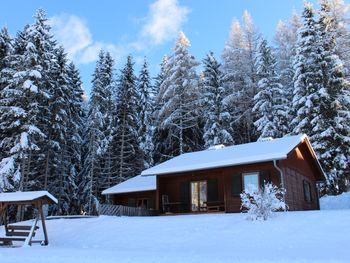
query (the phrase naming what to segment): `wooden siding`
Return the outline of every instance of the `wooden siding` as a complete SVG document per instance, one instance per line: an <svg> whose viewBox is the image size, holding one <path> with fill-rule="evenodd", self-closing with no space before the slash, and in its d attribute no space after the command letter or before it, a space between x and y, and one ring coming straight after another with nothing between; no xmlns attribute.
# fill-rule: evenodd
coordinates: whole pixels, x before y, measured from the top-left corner
<svg viewBox="0 0 350 263"><path fill-rule="evenodd" d="M237 175L241 177L243 173L252 172L269 172L270 178L274 184L278 185L280 184L279 175L271 162L257 164L245 165L233 167L228 167L188 173L162 175L157 177L158 191L158 197L157 208L160 212L162 207L161 198L162 195L168 195L170 203L181 203L180 190L182 183L186 182L206 180L217 179L218 185L218 202L224 204L224 210L227 212L241 212L240 206L241 206L240 196L232 194L232 176ZM180 208L175 205L172 208L172 212L179 212ZM243 189L243 185L240 185L241 189Z"/></svg>
<svg viewBox="0 0 350 263"><path fill-rule="evenodd" d="M218 203L224 204L224 192L220 189L224 189L224 178L222 175L222 169L215 169L209 170L187 173L179 174L162 175L157 177L158 201L157 208L160 212L162 207L161 200L162 195L167 195L170 203L180 203L174 205L170 208L172 212L189 212L189 208L190 200L187 200L187 202L184 202L181 197L181 188L183 183L190 184L191 181L197 181L217 179L218 191ZM190 192L187 192L188 196L190 196Z"/></svg>
<svg viewBox="0 0 350 263"><path fill-rule="evenodd" d="M285 200L289 207L289 210L314 210L319 209L319 201L318 194L316 186L316 178L320 178L319 172L317 168L313 163L313 157L310 153L305 142L297 147L289 154L287 159L279 162L281 163L279 164L283 171L285 180L286 193ZM311 186L311 194L312 200L309 202L305 201L303 183L305 179Z"/></svg>
<svg viewBox="0 0 350 263"><path fill-rule="evenodd" d="M254 164L231 167L225 168L223 173L225 180L225 185L226 201L225 212L241 212L241 201L240 196L232 193L232 176L242 176L243 173L253 172L257 172L266 171L270 173L270 179L275 185L279 185L280 183L279 175L274 167L272 162L265 162L267 163ZM241 189L243 189L243 179Z"/></svg>

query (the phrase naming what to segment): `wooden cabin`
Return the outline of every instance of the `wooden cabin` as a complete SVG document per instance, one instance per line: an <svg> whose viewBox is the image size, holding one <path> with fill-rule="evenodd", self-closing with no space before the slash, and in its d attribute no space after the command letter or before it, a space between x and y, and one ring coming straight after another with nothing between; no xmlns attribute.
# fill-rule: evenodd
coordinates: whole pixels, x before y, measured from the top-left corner
<svg viewBox="0 0 350 263"><path fill-rule="evenodd" d="M198 213L219 211L228 212L241 212L241 206L240 193L249 186L260 187L264 181L273 183L286 189L285 200L290 210L312 210L319 209L319 201L317 183L325 180L324 173L313 149L306 135L298 135L260 141L252 143L223 147L225 146L216 146L207 150L183 154L153 167L143 171L139 178L152 176L155 180L154 190L149 193L148 200L154 200L154 208L161 213ZM112 196L114 203L132 203L143 195L146 197L145 192L121 193Z"/></svg>

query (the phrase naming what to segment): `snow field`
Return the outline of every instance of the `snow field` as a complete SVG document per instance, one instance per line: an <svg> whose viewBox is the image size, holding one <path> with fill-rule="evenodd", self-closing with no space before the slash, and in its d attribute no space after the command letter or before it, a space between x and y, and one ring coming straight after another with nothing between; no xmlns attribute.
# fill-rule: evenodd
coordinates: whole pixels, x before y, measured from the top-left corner
<svg viewBox="0 0 350 263"><path fill-rule="evenodd" d="M47 221L50 243L46 248L36 245L29 248L6 248L0 247L0 263L26 262L31 263L55 263L62 262L66 263L133 262L247 262L281 262L285 263L296 262L326 263L331 262L350 262L350 254L346 246L350 232L350 210L326 210L322 211L288 212L274 214L273 218L268 221L247 221L244 214L216 214L173 216L145 217L116 217L102 216L97 218L81 219L59 219Z"/></svg>

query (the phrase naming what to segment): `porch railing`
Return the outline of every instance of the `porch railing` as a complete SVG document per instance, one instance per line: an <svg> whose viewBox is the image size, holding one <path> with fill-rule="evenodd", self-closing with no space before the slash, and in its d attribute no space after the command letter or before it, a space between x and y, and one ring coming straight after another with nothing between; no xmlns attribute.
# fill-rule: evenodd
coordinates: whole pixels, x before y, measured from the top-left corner
<svg viewBox="0 0 350 263"><path fill-rule="evenodd" d="M102 204L100 204L99 209L99 213L100 215L121 216L152 216L157 214L155 210L150 210L145 208L139 207L132 207L120 205Z"/></svg>

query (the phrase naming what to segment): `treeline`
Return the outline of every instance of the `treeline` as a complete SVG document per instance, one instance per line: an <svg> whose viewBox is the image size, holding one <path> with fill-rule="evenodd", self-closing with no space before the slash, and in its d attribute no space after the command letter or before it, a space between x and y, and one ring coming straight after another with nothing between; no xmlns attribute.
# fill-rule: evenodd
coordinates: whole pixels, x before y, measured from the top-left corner
<svg viewBox="0 0 350 263"><path fill-rule="evenodd" d="M180 32L171 55L163 57L158 76L151 78L146 57L139 73L135 71L131 54L120 71L115 71L115 63L111 55L105 51L100 52L93 75L91 96L88 103L84 104L79 75L72 63L67 62L63 48L58 47L52 36L43 11L39 10L34 24L26 27L12 40L4 28L0 35L0 145L1 149L0 178L0 191L47 189L59 198L59 206L52 208L51 214L76 213L83 209L93 213L102 197L101 191L140 173L143 169L183 153L204 149L217 144L231 145L251 142L263 137L281 137L286 135L305 133L309 136L328 178L323 190L328 193L336 194L346 190L349 179L350 109L349 90L350 40L349 23L344 2L340 0L321 0L317 11L306 3L301 16L294 14L289 22L279 22L273 45L269 44L255 26L249 12L244 12L242 22L234 21L219 62L211 51L202 61L202 71L197 70L200 63L189 51L190 43L184 33Z"/></svg>

